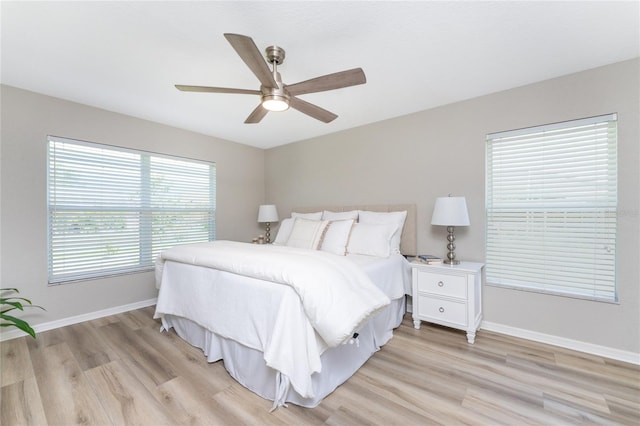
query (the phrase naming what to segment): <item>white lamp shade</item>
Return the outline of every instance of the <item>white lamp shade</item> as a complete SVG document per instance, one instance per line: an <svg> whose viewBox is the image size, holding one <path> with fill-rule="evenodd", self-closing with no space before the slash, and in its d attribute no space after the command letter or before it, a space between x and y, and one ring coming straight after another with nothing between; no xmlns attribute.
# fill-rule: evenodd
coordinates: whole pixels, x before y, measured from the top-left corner
<svg viewBox="0 0 640 426"><path fill-rule="evenodd" d="M431 222L432 225L448 226L469 226L470 224L465 197L439 197L436 199Z"/></svg>
<svg viewBox="0 0 640 426"><path fill-rule="evenodd" d="M277 210L275 205L260 205L259 207L258 222L262 223L267 222L278 222L279 221Z"/></svg>

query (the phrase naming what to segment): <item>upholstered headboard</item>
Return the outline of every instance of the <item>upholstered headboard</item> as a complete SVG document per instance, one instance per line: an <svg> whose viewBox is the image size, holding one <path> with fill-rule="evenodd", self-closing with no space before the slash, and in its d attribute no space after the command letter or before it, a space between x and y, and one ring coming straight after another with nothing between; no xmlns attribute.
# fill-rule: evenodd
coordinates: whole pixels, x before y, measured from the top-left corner
<svg viewBox="0 0 640 426"><path fill-rule="evenodd" d="M344 206L335 206L303 207L291 209L294 212L306 213L327 210L336 212L356 210L365 210L379 212L407 211L407 215L402 233L400 249L402 254L408 256L413 256L417 255L416 204L394 204L386 205L382 205L366 205Z"/></svg>

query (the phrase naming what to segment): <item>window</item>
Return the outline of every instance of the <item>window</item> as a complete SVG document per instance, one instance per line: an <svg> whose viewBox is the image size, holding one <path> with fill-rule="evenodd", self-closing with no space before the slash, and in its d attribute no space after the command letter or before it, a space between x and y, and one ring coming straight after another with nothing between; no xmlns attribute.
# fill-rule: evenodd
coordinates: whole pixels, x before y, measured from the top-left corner
<svg viewBox="0 0 640 426"><path fill-rule="evenodd" d="M216 176L215 164L54 137L48 137L48 271L50 284L94 278L153 269L155 256L162 250L177 244L215 240Z"/></svg>
<svg viewBox="0 0 640 426"><path fill-rule="evenodd" d="M617 115L602 116L487 135L486 214L486 282L490 284L590 299L617 301L615 281L617 186Z"/></svg>

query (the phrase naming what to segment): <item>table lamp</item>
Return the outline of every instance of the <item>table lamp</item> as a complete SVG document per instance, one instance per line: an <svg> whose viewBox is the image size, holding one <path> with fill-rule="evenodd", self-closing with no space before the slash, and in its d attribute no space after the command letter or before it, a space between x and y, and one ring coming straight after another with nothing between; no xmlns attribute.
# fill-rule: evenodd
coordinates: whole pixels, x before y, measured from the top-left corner
<svg viewBox="0 0 640 426"><path fill-rule="evenodd" d="M453 197L450 195L447 197L437 197L432 216L431 225L446 226L448 232L447 241L448 239L447 250L448 248L447 258L444 263L453 265L461 263L455 259L455 245L454 226L470 226L465 197Z"/></svg>
<svg viewBox="0 0 640 426"><path fill-rule="evenodd" d="M277 210L275 205L259 205L258 222L261 223L266 223L266 236L265 242L270 244L270 223L279 221Z"/></svg>

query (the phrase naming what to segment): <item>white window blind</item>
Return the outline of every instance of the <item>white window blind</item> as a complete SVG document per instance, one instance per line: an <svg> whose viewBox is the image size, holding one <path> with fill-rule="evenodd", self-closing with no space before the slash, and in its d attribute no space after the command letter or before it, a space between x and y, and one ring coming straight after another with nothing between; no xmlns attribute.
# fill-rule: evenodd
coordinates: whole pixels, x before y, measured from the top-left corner
<svg viewBox="0 0 640 426"><path fill-rule="evenodd" d="M48 145L48 271L51 284L147 270L153 269L155 256L162 250L177 244L215 240L216 164L166 156L49 136Z"/></svg>
<svg viewBox="0 0 640 426"><path fill-rule="evenodd" d="M486 214L486 282L492 284L571 296L612 301L617 300L615 280L617 197L617 115L610 115L487 135Z"/></svg>

